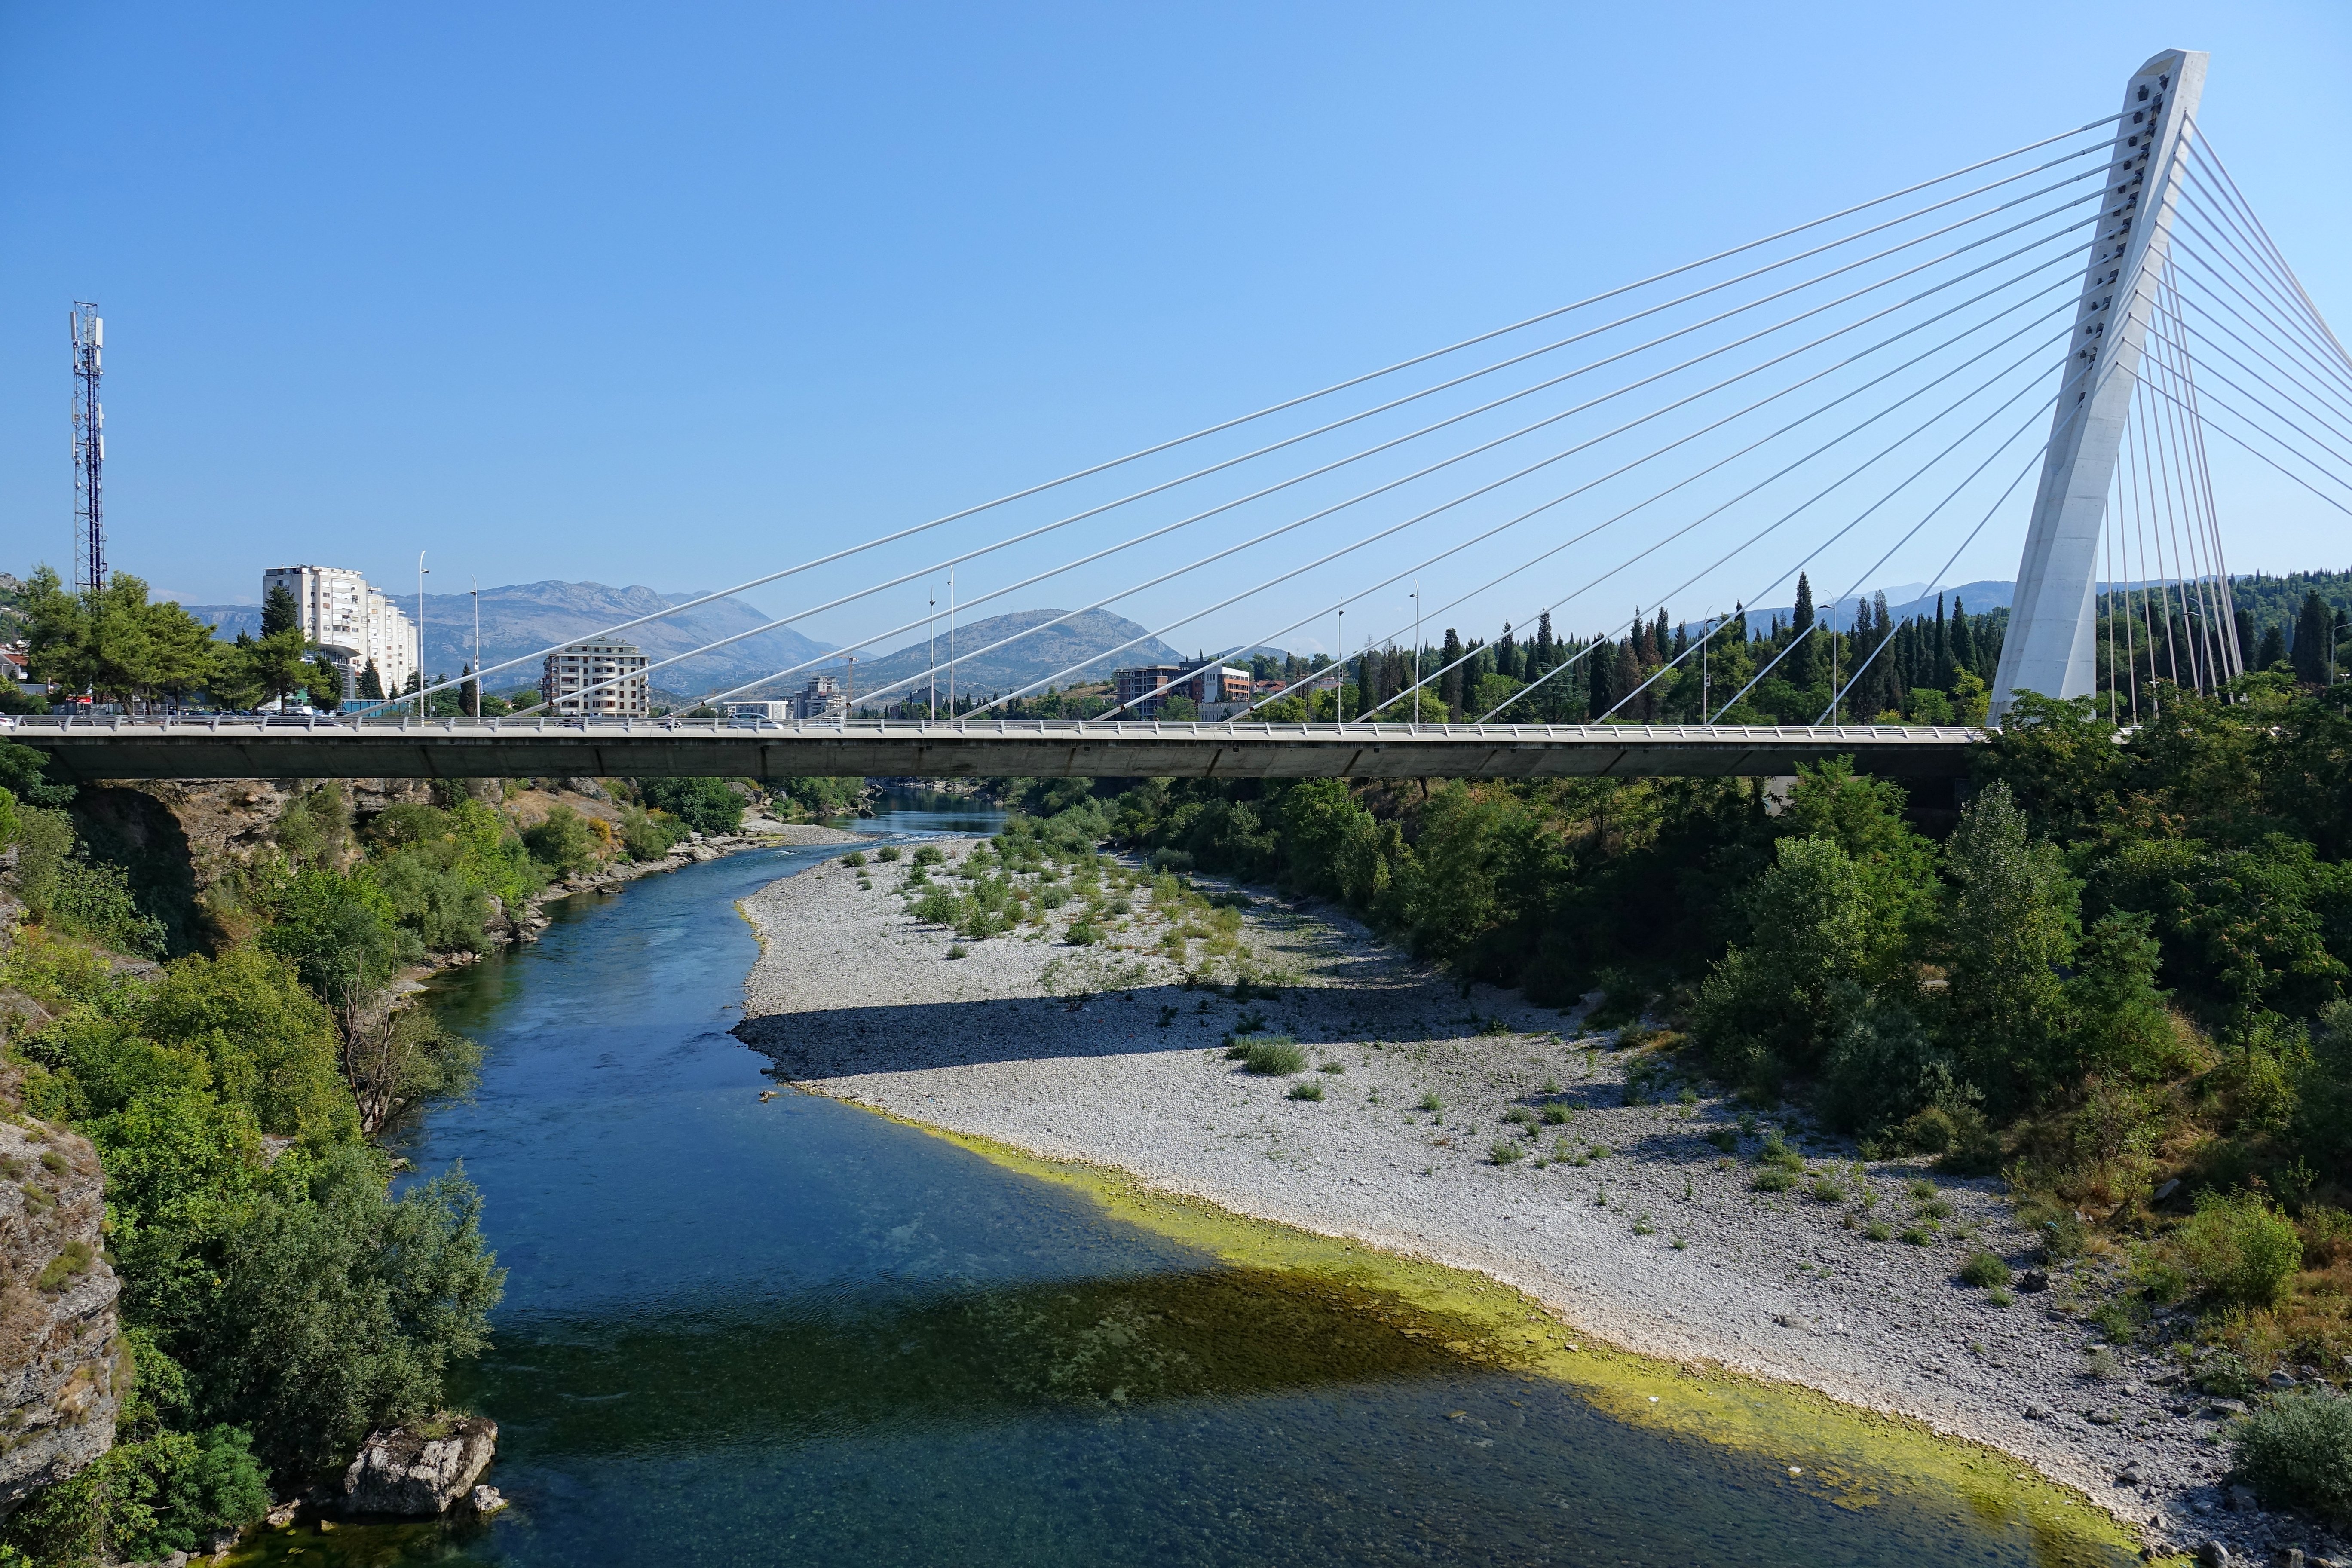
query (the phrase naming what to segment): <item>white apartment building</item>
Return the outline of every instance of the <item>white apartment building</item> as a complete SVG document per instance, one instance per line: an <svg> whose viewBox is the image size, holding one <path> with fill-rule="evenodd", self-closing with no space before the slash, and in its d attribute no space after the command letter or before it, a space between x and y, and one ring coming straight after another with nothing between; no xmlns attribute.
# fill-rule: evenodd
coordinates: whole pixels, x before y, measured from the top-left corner
<svg viewBox="0 0 2352 1568"><path fill-rule="evenodd" d="M281 584L293 594L299 610L299 628L344 670L344 698L355 697L361 675L373 662L386 696L395 695L406 686L421 662L419 634L394 599L372 585L355 570L316 565L296 565L268 569L264 574L264 594Z"/></svg>
<svg viewBox="0 0 2352 1568"><path fill-rule="evenodd" d="M551 710L562 714L608 717L648 717L650 706L646 656L634 645L608 640L592 640L565 645L545 658L541 694ZM579 696L592 685L600 689Z"/></svg>

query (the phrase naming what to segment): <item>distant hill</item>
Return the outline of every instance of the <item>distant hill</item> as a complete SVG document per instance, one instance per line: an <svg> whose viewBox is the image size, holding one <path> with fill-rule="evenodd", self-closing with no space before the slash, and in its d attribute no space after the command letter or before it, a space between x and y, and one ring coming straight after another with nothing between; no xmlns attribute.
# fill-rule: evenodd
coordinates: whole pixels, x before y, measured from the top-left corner
<svg viewBox="0 0 2352 1568"><path fill-rule="evenodd" d="M2011 607L2015 585L2013 581L1981 580L1935 590L1928 584L1915 583L1885 587L1839 600L1833 623L1843 629L1852 626L1857 608L1871 604L1876 593L1884 592L1887 597L1891 620L1898 623L1907 617L1933 618L1939 593L1948 609L1956 596L1973 616L1992 609ZM1793 616L1793 604L1747 609L1748 623L1753 629L1767 626L1775 615L1785 621ZM1832 620L1827 602L1817 598L1817 614L1825 625Z"/></svg>
<svg viewBox="0 0 2352 1568"><path fill-rule="evenodd" d="M1103 610L1091 610L978 658L965 658L958 664L954 685L958 694L1006 692L1077 664L1079 672L1064 678L1064 682L1104 676L1117 667L1175 662L1183 656L1155 637L1113 653L1106 652L1145 634L1145 627ZM936 662L940 668L941 700L945 700L950 642L943 621L935 645L928 638L872 660L860 657L856 667L856 688L861 695L901 680L916 681ZM958 626L953 638L955 648L968 652L1053 619L1065 612L1045 608L1014 612ZM914 700L918 688L907 685L887 694L884 701ZM928 679L919 689L928 693Z"/></svg>
<svg viewBox="0 0 2352 1568"><path fill-rule="evenodd" d="M482 590L480 658L491 666L699 596L696 594L667 594L641 585L623 587L551 580ZM832 645L808 639L790 627L764 631L713 653L655 672L654 685L671 690L707 690L763 676L823 652ZM656 660L759 625L769 617L740 600L721 600L620 633ZM463 594L425 595L425 664L431 673L453 675L474 659L474 599ZM215 637L232 640L240 629L258 636L261 611L258 605L188 605L190 613L213 624ZM492 675L488 684L494 691L538 684L539 671L527 666ZM400 600L404 612L415 618L416 599L407 595Z"/></svg>

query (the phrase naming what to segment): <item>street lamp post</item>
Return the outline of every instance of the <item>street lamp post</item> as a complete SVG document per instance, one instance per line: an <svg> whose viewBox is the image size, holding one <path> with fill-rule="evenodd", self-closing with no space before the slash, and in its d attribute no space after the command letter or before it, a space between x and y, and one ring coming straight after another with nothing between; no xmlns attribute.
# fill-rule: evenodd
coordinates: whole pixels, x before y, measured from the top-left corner
<svg viewBox="0 0 2352 1568"><path fill-rule="evenodd" d="M478 577L471 577L469 581L474 611L473 667L475 679L472 683L473 709L472 716L478 721L481 717L481 679L480 626Z"/></svg>
<svg viewBox="0 0 2352 1568"><path fill-rule="evenodd" d="M425 564L426 552L419 552L418 583L417 650L415 675L418 685L417 713L420 719L425 716L425 677L423 664L425 622L425 579L429 573Z"/></svg>

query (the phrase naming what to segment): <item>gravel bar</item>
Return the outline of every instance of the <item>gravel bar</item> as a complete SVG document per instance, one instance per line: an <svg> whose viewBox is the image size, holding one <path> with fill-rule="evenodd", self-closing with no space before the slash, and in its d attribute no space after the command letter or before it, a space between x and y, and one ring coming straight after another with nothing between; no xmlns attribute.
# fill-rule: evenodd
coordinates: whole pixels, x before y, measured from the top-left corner
<svg viewBox="0 0 2352 1568"><path fill-rule="evenodd" d="M1736 1159L1707 1140L1735 1127L1741 1107L1694 1083L1699 1098L1628 1104L1624 1067L1639 1055L1509 991L1462 984L1410 959L1334 910L1258 896L1245 914L1243 941L1260 966L1294 979L1275 1000L1234 1001L1153 952L1158 923L1144 900L1103 946L1067 946L1056 916L1043 930L967 943L904 912L901 864L869 867L874 887L835 860L773 882L741 906L763 939L738 1034L799 1088L1054 1158L1097 1163L1236 1212L1486 1274L1527 1292L1577 1329L1642 1353L1787 1380L2009 1451L2139 1526L2159 1551L2220 1541L2239 1555L2288 1546L2343 1554L2311 1521L2229 1505L2221 1426L2233 1407L2199 1394L2155 1359L2124 1352L2105 1377L2087 1370L2097 1336L2056 1304L2070 1279L2002 1306L1957 1279L1958 1266L1981 1246L2024 1269L2034 1249L1991 1180L1955 1180L1916 1162L1861 1163L1850 1143L1815 1135L1799 1142L1810 1170L1832 1172L1844 1197L1754 1191L1756 1137L1741 1137ZM1221 1047L1252 1013L1307 1048L1308 1069L1294 1078L1254 1078ZM1871 1239L1860 1198L1895 1232L1934 1220L1927 1244ZM1536 1138L1503 1114L1522 1105L1537 1117ZM1496 1144L1523 1147L1528 1157L1497 1164ZM1320 1101L1288 1098L1304 1082L1323 1087ZM1765 1115L1798 1142L1799 1118ZM1564 1124L1539 1121L1546 1104L1568 1108ZM1925 1214L1909 1184L1934 1184ZM956 855L974 841L934 840Z"/></svg>

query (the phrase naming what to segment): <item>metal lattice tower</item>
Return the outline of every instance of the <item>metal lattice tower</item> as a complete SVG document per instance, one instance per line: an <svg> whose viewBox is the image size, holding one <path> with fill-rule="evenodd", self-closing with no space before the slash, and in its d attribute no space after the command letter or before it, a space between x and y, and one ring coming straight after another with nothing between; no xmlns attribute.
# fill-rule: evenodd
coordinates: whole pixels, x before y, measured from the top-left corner
<svg viewBox="0 0 2352 1568"><path fill-rule="evenodd" d="M70 316L75 385L72 405L73 452L75 469L75 589L94 592L104 588L107 574L102 518L102 472L104 451L100 393L102 323L93 302L76 301Z"/></svg>
<svg viewBox="0 0 2352 1568"><path fill-rule="evenodd" d="M2096 681L2094 610L2098 552L2118 459L2167 256L2186 130L2196 110L2210 58L2205 52L2171 50L2152 58L2129 79L2108 170L2105 202L2091 254L2021 565L2012 614L1990 698L1996 721L2019 689L2070 698L2093 693Z"/></svg>

